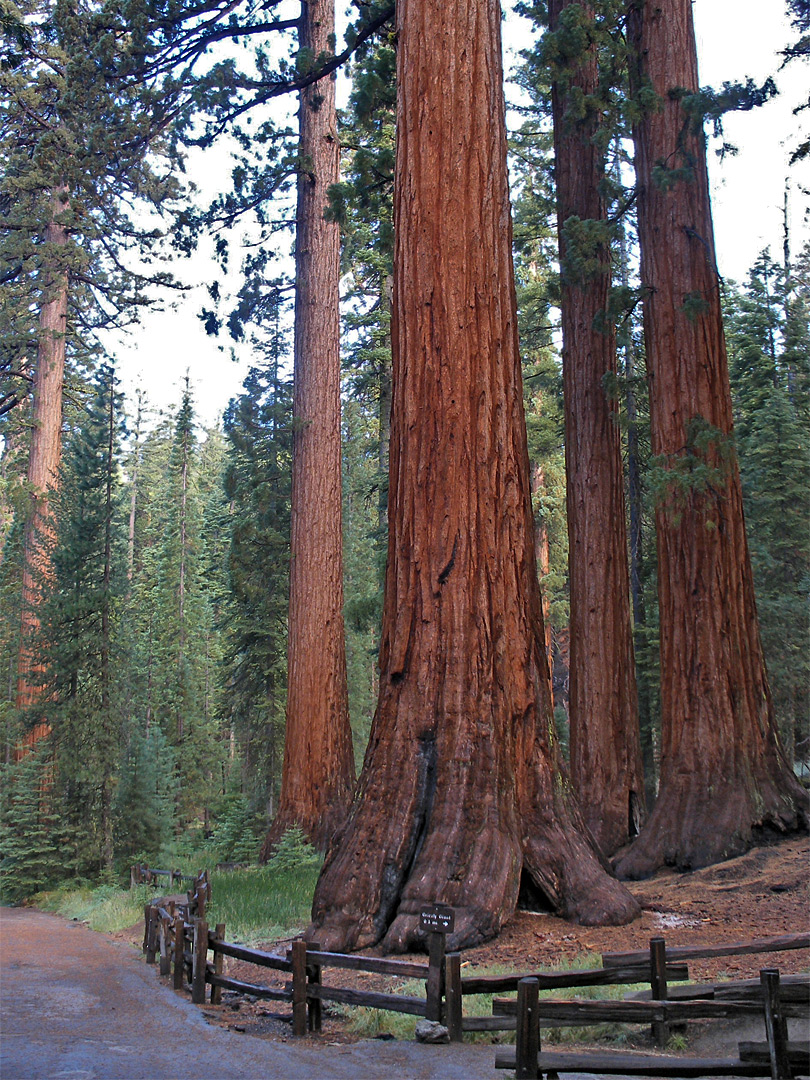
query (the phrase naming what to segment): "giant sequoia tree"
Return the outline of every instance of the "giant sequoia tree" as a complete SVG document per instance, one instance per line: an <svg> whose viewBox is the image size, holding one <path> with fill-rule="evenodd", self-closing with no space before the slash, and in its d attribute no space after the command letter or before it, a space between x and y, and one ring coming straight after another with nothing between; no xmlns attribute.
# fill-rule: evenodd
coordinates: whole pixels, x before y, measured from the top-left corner
<svg viewBox="0 0 810 1080"><path fill-rule="evenodd" d="M710 208L705 145L699 108L697 62L690 0L639 1L631 6L630 31L636 57L636 88L645 107L635 129L641 275L647 294L644 313L650 395L652 449L657 458L660 494L656 514L661 647L662 737L659 798L646 827L618 868L622 875L639 877L666 863L690 869L747 849L757 828L793 829L807 820L808 796L794 776L779 745L761 647L743 513L739 471L733 441L731 399Z"/></svg>
<svg viewBox="0 0 810 1080"><path fill-rule="evenodd" d="M283 774L278 814L265 844L265 856L285 829L298 824L314 844L323 849L345 817L354 781L354 761L348 711L343 605L341 482L339 279L339 231L337 223L324 219L329 187L337 182L339 160L334 77L330 75L300 92L300 159L297 196L295 326L294 331L294 398L287 713ZM316 56L329 50L334 34L334 0L305 0L302 6L300 47Z"/></svg>
<svg viewBox="0 0 810 1080"><path fill-rule="evenodd" d="M607 315L611 283L609 222L605 202L604 136L601 132L599 68L593 5L566 0L550 0L546 51L551 60L557 211L560 247L571 622L570 697L570 743L572 780L581 799L585 819L604 851L610 855L635 835L644 802L633 646L629 606L629 583L620 432L604 380L616 374L616 337Z"/></svg>
<svg viewBox="0 0 810 1080"><path fill-rule="evenodd" d="M406 0L398 6L398 100L389 547L380 660L380 695L358 791L348 822L330 848L314 898L312 934L326 947L349 948L384 940L385 947L397 951L420 941L419 908L425 901L445 901L456 908L456 929L449 943L458 948L494 935L515 910L521 879L557 911L585 922L627 921L639 911L633 898L605 872L587 838L569 782L558 769L535 557L512 262L500 43L500 11L497 0L457 0L444 4Z"/></svg>

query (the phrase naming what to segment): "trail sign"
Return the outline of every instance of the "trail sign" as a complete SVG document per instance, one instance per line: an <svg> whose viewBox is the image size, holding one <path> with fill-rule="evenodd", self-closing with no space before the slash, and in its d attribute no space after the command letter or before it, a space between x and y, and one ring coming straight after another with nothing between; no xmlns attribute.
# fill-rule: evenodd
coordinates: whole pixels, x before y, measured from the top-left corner
<svg viewBox="0 0 810 1080"><path fill-rule="evenodd" d="M420 909L420 929L427 931L444 934L451 933L454 929L454 910L446 905L437 904Z"/></svg>

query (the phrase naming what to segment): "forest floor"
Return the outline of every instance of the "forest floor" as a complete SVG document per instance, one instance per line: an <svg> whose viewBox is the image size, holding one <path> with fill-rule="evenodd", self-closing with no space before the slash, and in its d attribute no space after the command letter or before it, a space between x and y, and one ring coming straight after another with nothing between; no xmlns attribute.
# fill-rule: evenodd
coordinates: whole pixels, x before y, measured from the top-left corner
<svg viewBox="0 0 810 1080"><path fill-rule="evenodd" d="M579 927L548 914L519 911L496 940L462 953L463 973L528 972L556 967L597 966L600 953L646 949L652 936L663 936L668 945L710 945L751 941L810 929L810 837L801 836L754 848L743 856L689 874L665 870L649 880L628 885L643 907L642 916L626 927ZM703 982L757 977L762 968L775 967L785 974L810 970L807 949L777 953L722 957L691 962L689 966L690 981ZM289 1036L291 1026L274 1003L232 997L219 1006L205 1006L205 1017L213 1024L253 1035L274 1038ZM762 1023L750 1021L741 1026L715 1021L692 1025L687 1036L685 1052L709 1057L735 1051L738 1038L763 1038ZM355 1009L324 1009L323 1038L331 1043L352 1041L375 1032L369 1021L358 1027ZM366 990L394 990L398 980L378 975L332 970L324 973L324 982ZM228 959L226 973L238 979L273 985L273 972ZM375 1017L377 1038L388 1038L399 1017L388 1012ZM621 1038L626 1044L643 1046L649 1029L624 1030ZM118 936L140 944L143 930L141 924ZM266 941L261 948L283 953L290 941ZM504 1038L497 1035L485 1037L495 1043ZM367 955L379 955L379 949L368 949Z"/></svg>

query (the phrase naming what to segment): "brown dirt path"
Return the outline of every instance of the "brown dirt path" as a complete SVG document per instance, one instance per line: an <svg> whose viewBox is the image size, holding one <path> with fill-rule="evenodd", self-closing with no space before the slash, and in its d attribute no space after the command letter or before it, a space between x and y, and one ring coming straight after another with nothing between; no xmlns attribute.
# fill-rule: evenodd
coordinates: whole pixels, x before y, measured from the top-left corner
<svg viewBox="0 0 810 1080"><path fill-rule="evenodd" d="M0 1077L4 1080L175 1080L179 1077L208 1077L214 1080L377 1080L382 1077L412 1080L492 1080L497 1077L492 1046L432 1047L414 1043L361 1042L334 1046L309 1040L299 1043L255 1039L208 1025L199 1008L164 986L132 946L115 942L80 925L30 909L0 909L0 995L2 999L2 1041L0 1045Z"/></svg>

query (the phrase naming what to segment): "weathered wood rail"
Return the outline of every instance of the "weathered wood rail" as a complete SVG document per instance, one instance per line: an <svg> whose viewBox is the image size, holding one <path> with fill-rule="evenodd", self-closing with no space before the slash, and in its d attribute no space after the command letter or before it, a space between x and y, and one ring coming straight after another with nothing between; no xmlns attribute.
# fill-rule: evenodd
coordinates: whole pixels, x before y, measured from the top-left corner
<svg viewBox="0 0 810 1080"><path fill-rule="evenodd" d="M185 875L178 869L163 870L150 868L143 864L135 864L130 867L130 888L142 884L157 886L163 878L167 878L170 885L181 884L183 880L196 880L191 876Z"/></svg>

